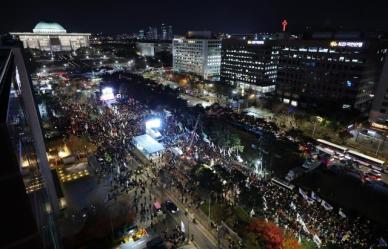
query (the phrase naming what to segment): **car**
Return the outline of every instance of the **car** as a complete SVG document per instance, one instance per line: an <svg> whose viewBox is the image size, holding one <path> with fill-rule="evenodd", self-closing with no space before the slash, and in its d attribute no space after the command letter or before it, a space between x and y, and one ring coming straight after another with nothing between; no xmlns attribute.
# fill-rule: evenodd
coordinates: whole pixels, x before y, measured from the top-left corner
<svg viewBox="0 0 388 249"><path fill-rule="evenodd" d="M168 200L164 202L163 205L164 209L168 211L173 214L177 213L178 211L179 213L179 209L172 201Z"/></svg>
<svg viewBox="0 0 388 249"><path fill-rule="evenodd" d="M372 169L368 172L376 176L381 176L381 172L373 169Z"/></svg>
<svg viewBox="0 0 388 249"><path fill-rule="evenodd" d="M365 173L365 176L367 180L380 181L381 181L381 176L376 175L370 172L366 172L368 173Z"/></svg>

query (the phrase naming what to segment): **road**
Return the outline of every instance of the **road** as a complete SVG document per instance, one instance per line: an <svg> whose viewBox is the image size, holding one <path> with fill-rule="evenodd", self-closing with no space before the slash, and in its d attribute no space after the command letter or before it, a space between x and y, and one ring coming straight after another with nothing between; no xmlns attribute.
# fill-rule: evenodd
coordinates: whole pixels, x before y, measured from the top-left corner
<svg viewBox="0 0 388 249"><path fill-rule="evenodd" d="M194 240L194 244L199 248L208 249L217 249L217 245L215 240L212 236L207 230L206 228L199 223L194 223L190 220L188 218L184 213L185 207L179 200L171 195L167 195L177 206L181 211L176 214L169 214L175 221L177 225L181 226L182 222L183 222L185 229L186 236L187 236L191 239L193 235ZM189 213L190 219L193 216Z"/></svg>

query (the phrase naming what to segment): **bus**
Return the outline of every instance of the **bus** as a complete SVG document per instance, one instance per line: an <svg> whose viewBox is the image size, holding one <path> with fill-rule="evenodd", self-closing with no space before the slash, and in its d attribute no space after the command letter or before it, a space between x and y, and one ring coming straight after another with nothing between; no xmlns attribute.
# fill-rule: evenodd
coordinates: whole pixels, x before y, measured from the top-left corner
<svg viewBox="0 0 388 249"><path fill-rule="evenodd" d="M358 162L366 166L369 166L377 170L382 170L384 165L385 161L372 157L369 156L353 150L349 150L348 153L348 154Z"/></svg>
<svg viewBox="0 0 388 249"><path fill-rule="evenodd" d="M316 147L322 147L326 149L326 150L333 151L337 153L342 154L347 158L349 158L349 157L355 161L365 166L370 167L373 169L378 170L380 171L384 169L384 165L385 161L366 155L361 153L354 150L351 150L346 147L341 146L327 141L322 139L317 139L318 144L320 144Z"/></svg>

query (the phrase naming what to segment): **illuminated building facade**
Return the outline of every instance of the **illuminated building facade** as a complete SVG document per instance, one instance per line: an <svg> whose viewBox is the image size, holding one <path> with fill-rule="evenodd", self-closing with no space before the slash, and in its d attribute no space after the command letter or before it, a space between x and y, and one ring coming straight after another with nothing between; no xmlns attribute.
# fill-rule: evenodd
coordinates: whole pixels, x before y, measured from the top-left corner
<svg viewBox="0 0 388 249"><path fill-rule="evenodd" d="M275 86L277 71L278 51L272 50L272 41L246 39L245 38L230 38L222 40L222 51L221 74L221 81L244 88L248 88L261 93L271 92L275 90Z"/></svg>
<svg viewBox="0 0 388 249"><path fill-rule="evenodd" d="M206 80L219 80L221 64L221 40L211 37L210 32L189 32L187 37L177 37L173 39L173 71L179 72L192 73L201 77Z"/></svg>
<svg viewBox="0 0 388 249"><path fill-rule="evenodd" d="M136 47L142 56L148 56L152 57L155 56L156 53L164 51L171 53L172 51L172 46L171 42L163 41L142 41L136 43Z"/></svg>
<svg viewBox="0 0 388 249"><path fill-rule="evenodd" d="M35 27L32 32L13 32L10 34L16 37L23 42L24 49L25 48L37 49L45 51L70 51L89 46L89 41L90 33L69 33L60 25L56 23L51 23L39 22Z"/></svg>
<svg viewBox="0 0 388 249"><path fill-rule="evenodd" d="M296 106L306 106L340 110L343 109L354 109L364 112L369 110L373 99L374 92L380 73L383 55L378 52L383 43L370 39L363 39L359 36L337 36L334 34L327 34L327 36L307 39L296 39L280 40L275 43L273 47L274 51L278 51L278 64L277 69L276 92L282 102Z"/></svg>

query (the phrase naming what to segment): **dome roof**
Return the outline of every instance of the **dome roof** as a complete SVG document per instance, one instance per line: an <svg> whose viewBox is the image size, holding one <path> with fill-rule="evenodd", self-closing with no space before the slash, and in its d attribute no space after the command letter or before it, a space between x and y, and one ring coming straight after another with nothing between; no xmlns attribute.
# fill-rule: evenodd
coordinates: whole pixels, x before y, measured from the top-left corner
<svg viewBox="0 0 388 249"><path fill-rule="evenodd" d="M57 23L53 23L39 22L35 27L33 30L34 33L66 33L66 31L61 25Z"/></svg>

